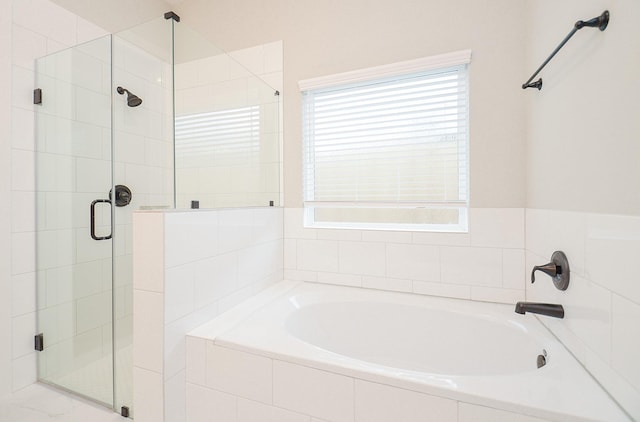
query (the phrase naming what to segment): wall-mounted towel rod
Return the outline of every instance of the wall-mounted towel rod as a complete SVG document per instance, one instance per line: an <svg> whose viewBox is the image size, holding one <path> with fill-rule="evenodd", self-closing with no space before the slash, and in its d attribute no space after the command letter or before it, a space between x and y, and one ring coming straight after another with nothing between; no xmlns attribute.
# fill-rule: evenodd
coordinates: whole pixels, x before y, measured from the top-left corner
<svg viewBox="0 0 640 422"><path fill-rule="evenodd" d="M542 64L528 80L522 85L522 89L531 88L538 88L539 91L542 87L542 78L539 78L536 82L531 82L538 74L557 53L578 30L584 27L597 27L602 31L606 30L609 20L609 13L606 9L602 14L587 21L577 21L571 31Z"/></svg>

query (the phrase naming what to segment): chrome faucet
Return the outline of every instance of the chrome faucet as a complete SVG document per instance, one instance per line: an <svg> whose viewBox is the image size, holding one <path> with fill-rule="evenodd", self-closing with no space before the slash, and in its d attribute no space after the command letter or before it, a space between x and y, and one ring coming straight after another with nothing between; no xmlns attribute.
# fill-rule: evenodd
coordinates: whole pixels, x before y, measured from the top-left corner
<svg viewBox="0 0 640 422"><path fill-rule="evenodd" d="M515 306L515 312L519 314L524 314L527 312L544 315L557 318L564 318L564 309L562 305L558 304L539 303L533 302L517 302Z"/></svg>

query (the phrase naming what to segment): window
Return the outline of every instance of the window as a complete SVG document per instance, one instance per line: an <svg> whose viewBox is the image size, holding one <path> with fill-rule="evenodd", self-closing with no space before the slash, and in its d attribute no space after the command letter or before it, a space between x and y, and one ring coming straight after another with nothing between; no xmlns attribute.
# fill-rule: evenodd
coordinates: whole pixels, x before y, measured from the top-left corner
<svg viewBox="0 0 640 422"><path fill-rule="evenodd" d="M215 157L220 161L227 162L234 159L242 159L259 153L260 141L260 109L258 105L233 109L177 116L175 120L176 155L181 158L190 157L197 157L198 161L203 161L203 157Z"/></svg>
<svg viewBox="0 0 640 422"><path fill-rule="evenodd" d="M468 106L467 67L471 52L467 51L430 58L300 82L303 98L303 177L305 225L313 227L444 231L458 232L467 230L468 184Z"/></svg>

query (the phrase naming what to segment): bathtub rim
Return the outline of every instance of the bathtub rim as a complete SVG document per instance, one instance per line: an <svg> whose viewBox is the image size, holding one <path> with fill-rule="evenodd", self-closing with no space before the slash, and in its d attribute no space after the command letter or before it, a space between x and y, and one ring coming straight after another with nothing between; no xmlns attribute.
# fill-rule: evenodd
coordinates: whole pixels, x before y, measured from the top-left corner
<svg viewBox="0 0 640 422"><path fill-rule="evenodd" d="M603 398L595 404L589 399L589 411L584 412L585 406L573 405L578 411L570 413L556 409L549 409L504 399L457 390L448 389L442 385L433 385L417 379L389 375L388 367L377 364L354 365L353 361L363 362L349 356L341 362L333 360L328 362L315 358L309 358L293 353L280 352L226 339L225 334L232 332L251 317L276 301L284 298L305 285L314 288L356 291L372 291L376 294L388 294L407 297L417 301L430 300L443 303L451 301L469 304L473 306L487 306L486 302L471 301L462 299L373 290L354 287L330 285L319 283L283 280L187 334L188 336L208 340L215 346L302 366L331 373L429 395L517 413L528 416L566 422L607 421L630 421L626 414L592 376L577 361L566 348L537 317L530 315L528 319L535 321L535 326L557 344L552 350L555 360L554 364L561 365L563 370L583 381L580 387L587 387L589 394L596 394ZM482 375L475 378L489 378L498 383L505 380L512 383L514 375ZM504 304L490 303L490 306L510 306ZM615 419L610 419L609 410L614 414ZM336 354L322 348L325 353ZM471 378L474 376L460 376L460 378ZM446 376L445 378L459 378L456 376Z"/></svg>

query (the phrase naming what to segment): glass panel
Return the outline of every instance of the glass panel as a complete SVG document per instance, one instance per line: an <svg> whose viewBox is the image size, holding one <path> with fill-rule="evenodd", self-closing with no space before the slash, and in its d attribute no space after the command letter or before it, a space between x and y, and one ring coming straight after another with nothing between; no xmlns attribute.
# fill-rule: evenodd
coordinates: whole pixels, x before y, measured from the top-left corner
<svg viewBox="0 0 640 422"><path fill-rule="evenodd" d="M125 186L131 191L129 205L115 206L114 252L114 342L115 372L115 408L129 407L134 418L132 380L133 277L132 268L132 215L134 210L154 208L173 208L173 97L171 53L172 46L171 21L160 18L113 35L113 79L111 90L113 97L113 118L114 184Z"/></svg>
<svg viewBox="0 0 640 422"><path fill-rule="evenodd" d="M179 24L175 27L176 56L175 61L175 140L176 206L180 208L189 208L193 200L199 201L200 208L257 206L280 205L280 156L279 93L262 79L266 76L264 49L260 46L240 52L234 57L242 57L244 63L255 63L254 73L186 26Z"/></svg>
<svg viewBox="0 0 640 422"><path fill-rule="evenodd" d="M111 208L108 201L94 203L94 236L103 240L92 239L90 208L94 200L106 200L112 183L111 174L110 38L109 36L36 60L36 86L42 89L43 104L36 106L36 174L38 327L44 338L44 349L39 355L38 375L41 381L51 383L109 405L113 404L111 245Z"/></svg>
<svg viewBox="0 0 640 422"><path fill-rule="evenodd" d="M43 89L43 104L37 107L37 164L38 323L44 338L45 349L39 356L39 378L108 405L119 411L122 406L129 407L133 416L132 377L133 280L132 273L132 211L146 208L172 208L174 204L173 173L173 113L172 22L161 18L132 29L39 59L36 65L36 85ZM93 233L90 222L90 206L93 202L95 222Z"/></svg>

